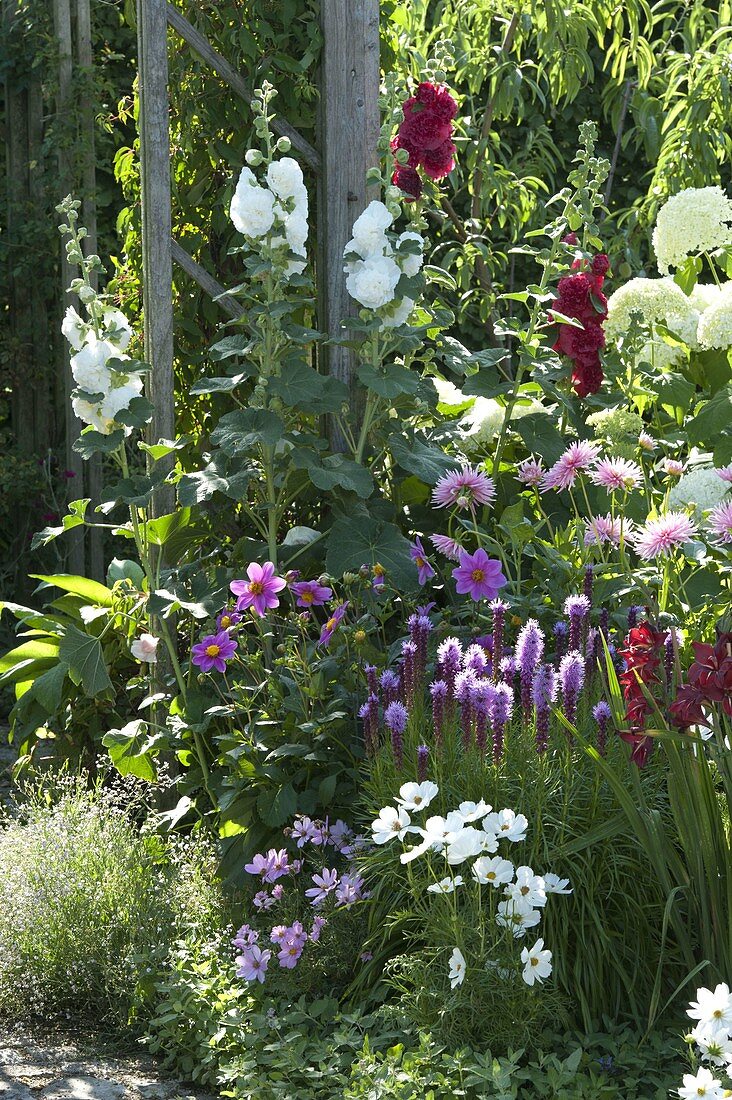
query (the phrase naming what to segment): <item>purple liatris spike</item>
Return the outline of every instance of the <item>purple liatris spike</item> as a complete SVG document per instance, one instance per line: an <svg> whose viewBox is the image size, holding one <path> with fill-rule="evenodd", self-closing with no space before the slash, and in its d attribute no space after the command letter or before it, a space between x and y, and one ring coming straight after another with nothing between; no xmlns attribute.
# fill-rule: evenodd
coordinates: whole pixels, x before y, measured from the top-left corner
<svg viewBox="0 0 732 1100"><path fill-rule="evenodd" d="M548 746L551 705L556 701L557 687L556 673L553 665L546 663L539 666L535 673L532 684L532 697L536 715L535 724L537 751L544 752Z"/></svg>
<svg viewBox="0 0 732 1100"><path fill-rule="evenodd" d="M417 782L422 783L426 781L428 772L428 767L429 749L427 745L422 744L417 747Z"/></svg>
<svg viewBox="0 0 732 1100"><path fill-rule="evenodd" d="M471 644L465 652L463 659L463 666L464 670L469 670L479 677L486 673L490 663L488 656L484 648L479 644Z"/></svg>
<svg viewBox="0 0 732 1100"><path fill-rule="evenodd" d="M534 671L542 659L544 648L544 635L535 619L529 619L521 629L516 642L515 655L520 677L522 720L524 726L528 725L531 712L531 688Z"/></svg>
<svg viewBox="0 0 732 1100"><path fill-rule="evenodd" d="M418 689L426 670L428 638L433 626L430 619L424 615L415 614L409 617L408 623L411 639L417 647L415 666L415 684Z"/></svg>
<svg viewBox="0 0 732 1100"><path fill-rule="evenodd" d="M555 642L555 663L557 667L567 650L567 641L569 632L567 624L562 621L555 623L553 631Z"/></svg>
<svg viewBox="0 0 732 1100"><path fill-rule="evenodd" d="M502 658L500 664L500 678L510 685L512 685L517 671L517 665L516 658L512 655L507 655Z"/></svg>
<svg viewBox="0 0 732 1100"><path fill-rule="evenodd" d="M606 701L602 700L593 707L592 713L598 727L597 734L597 750L600 755L604 756L606 751L607 733L608 723L611 716L611 709Z"/></svg>
<svg viewBox="0 0 732 1100"><path fill-rule="evenodd" d="M641 605L632 605L628 611L627 623L628 631L636 627L640 614L646 609Z"/></svg>
<svg viewBox="0 0 732 1100"><path fill-rule="evenodd" d="M416 690L416 677L417 647L415 643L409 640L402 643L402 656L403 660L402 669L402 679L404 699L405 703L409 707L413 706Z"/></svg>
<svg viewBox="0 0 732 1100"><path fill-rule="evenodd" d="M378 745L378 719L379 705L378 696L373 693L368 697L366 703L359 709L359 715L362 719L364 724L364 743L367 755L371 756L375 755Z"/></svg>
<svg viewBox="0 0 732 1100"><path fill-rule="evenodd" d="M462 648L458 640L453 637L448 637L437 648L437 671L439 678L445 681L448 687L448 698L452 699L454 695L455 679L461 669L462 659Z"/></svg>
<svg viewBox="0 0 732 1100"><path fill-rule="evenodd" d="M393 755L397 771L401 771L403 766L403 757L404 753L403 736L408 720L408 712L405 706L399 702L391 702L385 711L384 718L385 724L390 733Z"/></svg>
<svg viewBox="0 0 732 1100"><path fill-rule="evenodd" d="M587 598L590 608L592 605L594 573L593 565L589 564L586 567L583 582L583 594Z"/></svg>
<svg viewBox="0 0 732 1100"><path fill-rule="evenodd" d="M433 731L435 747L440 751L443 744L443 732L446 706L448 694L448 686L444 681L438 680L430 684L430 693L432 701Z"/></svg>
<svg viewBox="0 0 732 1100"><path fill-rule="evenodd" d="M460 720L463 750L468 751L472 740L473 714L473 705L472 692L477 679L471 669L458 673L455 683L455 698L460 707Z"/></svg>
<svg viewBox="0 0 732 1100"><path fill-rule="evenodd" d="M400 695L400 678L398 674L391 670L387 669L382 672L380 679L380 683L383 693L384 706L388 707L390 703L397 701Z"/></svg>
<svg viewBox="0 0 732 1100"><path fill-rule="evenodd" d="M493 647L492 651L493 667L493 679L498 680L500 672L500 664L503 654L505 615L509 605L499 598L495 598L489 605L492 613L492 637Z"/></svg>
<svg viewBox="0 0 732 1100"><path fill-rule="evenodd" d="M364 668L369 694L378 696L378 686L377 669L375 665L366 664Z"/></svg>
<svg viewBox="0 0 732 1100"><path fill-rule="evenodd" d="M606 640L609 640L610 617L607 607L602 607L600 614L600 623L599 627L602 634Z"/></svg>
<svg viewBox="0 0 732 1100"><path fill-rule="evenodd" d="M508 683L500 682L494 686L494 692L491 704L491 722L493 738L493 760L497 765L500 761L503 751L505 728L511 718L513 712L514 696L513 690Z"/></svg>
<svg viewBox="0 0 732 1100"><path fill-rule="evenodd" d="M485 751L487 740L488 724L490 719L493 701L496 689L492 681L485 679L477 679L471 688L471 700L473 713L475 717L476 745L482 755Z"/></svg>
<svg viewBox="0 0 732 1100"><path fill-rule="evenodd" d="M578 700L584 683L585 673L585 663L581 653L577 651L570 651L560 660L559 675L564 711L565 715L569 722L574 723L576 718Z"/></svg>
<svg viewBox="0 0 732 1100"><path fill-rule="evenodd" d="M582 646L582 638L585 624L588 620L591 607L589 599L584 595L568 597L564 605L564 613L569 617L569 650L580 650Z"/></svg>

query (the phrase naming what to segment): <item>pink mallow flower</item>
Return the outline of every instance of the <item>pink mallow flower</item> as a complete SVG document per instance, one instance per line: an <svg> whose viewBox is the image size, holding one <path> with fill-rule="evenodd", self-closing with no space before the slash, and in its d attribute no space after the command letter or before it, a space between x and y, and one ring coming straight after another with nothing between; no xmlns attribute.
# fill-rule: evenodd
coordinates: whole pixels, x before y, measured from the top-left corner
<svg viewBox="0 0 732 1100"><path fill-rule="evenodd" d="M467 465L458 471L451 471L439 479L432 492L432 501L436 507L448 507L455 506L463 510L473 507L477 504L489 505L495 497L495 487L492 479L476 468Z"/></svg>
<svg viewBox="0 0 732 1100"><path fill-rule="evenodd" d="M237 976L241 977L250 982L255 980L264 983L265 975L271 956L271 951L262 949L256 945L252 945L244 949L243 954L236 959L237 971Z"/></svg>
<svg viewBox="0 0 732 1100"><path fill-rule="evenodd" d="M334 869L324 868L320 873L312 876L312 880L315 886L305 891L305 895L310 898L310 904L316 907L320 905L336 887L338 883L338 872Z"/></svg>
<svg viewBox="0 0 732 1100"><path fill-rule="evenodd" d="M541 488L543 492L549 489L561 490L571 488L580 472L588 469L597 458L600 451L599 445L586 441L572 443L542 478Z"/></svg>
<svg viewBox="0 0 732 1100"><path fill-rule="evenodd" d="M599 459L590 474L590 478L593 483L604 488L609 492L630 492L637 488L643 480L643 474L639 465L635 462L618 457Z"/></svg>
<svg viewBox="0 0 732 1100"><path fill-rule="evenodd" d="M297 598L296 603L298 607L308 608L316 606L321 606L329 600L332 596L332 588L321 585L316 581L302 581L292 585L292 590Z"/></svg>
<svg viewBox="0 0 732 1100"><path fill-rule="evenodd" d="M484 548L480 548L472 554L461 551L458 567L452 571L452 575L456 582L458 594L468 594L475 601L485 598L492 601L497 595L499 591L508 582L502 571L501 562L489 558Z"/></svg>
<svg viewBox="0 0 732 1100"><path fill-rule="evenodd" d="M221 631L216 634L206 636L190 650L192 663L200 668L206 674L214 669L220 672L224 672L226 668L226 662L234 656L237 648L237 642L229 636L226 631Z"/></svg>
<svg viewBox="0 0 732 1100"><path fill-rule="evenodd" d="M230 589L237 598L237 610L240 611L252 608L258 616L264 617L268 609L279 607L279 599L277 595L286 585L286 581L282 578L275 576L275 566L270 562L266 562L261 566L253 561L247 568L248 581L239 580L231 582Z"/></svg>
<svg viewBox="0 0 732 1100"><path fill-rule="evenodd" d="M415 541L410 550L410 556L417 567L418 571L418 582L420 586L424 585L428 580L435 576L435 570L429 562L427 558L423 545L419 536L415 536Z"/></svg>
<svg viewBox="0 0 732 1100"><path fill-rule="evenodd" d="M692 539L696 533L695 526L686 514L679 512L669 512L664 515L647 521L645 525L638 530L633 539L635 549L641 559L650 560L668 553Z"/></svg>
<svg viewBox="0 0 732 1100"><path fill-rule="evenodd" d="M728 544L732 543L732 498L712 508L707 519L706 524L707 529L721 544Z"/></svg>

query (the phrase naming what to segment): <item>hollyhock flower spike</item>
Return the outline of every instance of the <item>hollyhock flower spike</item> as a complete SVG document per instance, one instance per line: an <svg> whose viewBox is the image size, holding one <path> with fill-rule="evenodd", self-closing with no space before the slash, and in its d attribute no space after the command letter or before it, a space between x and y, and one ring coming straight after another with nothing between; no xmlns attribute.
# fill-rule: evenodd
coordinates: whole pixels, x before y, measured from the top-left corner
<svg viewBox="0 0 732 1100"><path fill-rule="evenodd" d="M420 586L424 585L428 580L435 576L435 570L429 562L425 551L419 536L416 536L414 544L410 547L410 556L417 567L418 571L418 582Z"/></svg>
<svg viewBox="0 0 732 1100"><path fill-rule="evenodd" d="M275 576L275 566L270 562L266 562L261 566L257 563L251 563L247 568L248 581L239 580L231 582L230 589L237 598L237 611L251 609L261 617L265 616L268 609L273 609L279 606L279 599L277 595L286 585L286 581L282 578Z"/></svg>
<svg viewBox="0 0 732 1100"><path fill-rule="evenodd" d="M205 636L201 641L191 648L191 659L193 664L200 668L202 672L207 673L213 670L224 672L226 668L226 664L234 655L237 649L237 642L229 636L225 630L213 635Z"/></svg>
<svg viewBox="0 0 732 1100"><path fill-rule="evenodd" d="M461 470L449 472L439 479L432 492L432 502L437 507L456 507L462 510L472 509L477 505L490 505L495 497L495 488L492 478L472 466L464 466Z"/></svg>
<svg viewBox="0 0 732 1100"><path fill-rule="evenodd" d="M484 549L480 548L473 554L469 554L465 551L461 552L459 566L451 572L456 582L456 587L458 594L469 594L474 601L482 599L493 600L498 594L499 590L507 584L500 562L489 558Z"/></svg>

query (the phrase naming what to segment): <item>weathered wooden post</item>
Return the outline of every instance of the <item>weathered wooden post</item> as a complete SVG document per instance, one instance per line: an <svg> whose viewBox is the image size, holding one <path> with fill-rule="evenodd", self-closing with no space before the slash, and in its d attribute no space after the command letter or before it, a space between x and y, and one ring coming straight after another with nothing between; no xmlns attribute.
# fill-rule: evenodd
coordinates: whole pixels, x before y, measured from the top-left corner
<svg viewBox="0 0 732 1100"><path fill-rule="evenodd" d="M377 147L380 128L379 105L379 0L321 0L320 17L323 36L319 128L319 142L321 170L318 180L318 241L319 327L334 336L340 333L344 319L358 313L358 306L347 293L343 268L343 250L350 237L353 222L367 204L366 174L377 162ZM328 372L346 383L354 391L356 360L351 349L332 347L326 349ZM345 450L345 442L335 423L330 424L331 445L337 450ZM358 418L358 407L355 399L352 405Z"/></svg>
<svg viewBox="0 0 732 1100"><path fill-rule="evenodd" d="M167 13L165 0L137 0L139 79L139 128L140 136L144 322L145 356L152 368L147 385L148 395L155 409L149 431L151 441L174 438L175 427L174 406L171 214L167 40ZM157 492L152 506L158 515L172 511L174 504L173 487L163 486Z"/></svg>

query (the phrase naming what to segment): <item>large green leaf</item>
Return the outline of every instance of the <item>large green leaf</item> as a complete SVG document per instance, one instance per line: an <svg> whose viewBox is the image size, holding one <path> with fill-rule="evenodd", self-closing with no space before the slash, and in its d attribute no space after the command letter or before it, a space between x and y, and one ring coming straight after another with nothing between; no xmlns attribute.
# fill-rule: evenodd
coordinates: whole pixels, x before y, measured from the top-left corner
<svg viewBox="0 0 732 1100"><path fill-rule="evenodd" d="M321 374L305 363L296 363L289 367L278 377L272 379L269 384L270 392L281 399L289 407L318 414L338 411L349 399L349 388L337 379Z"/></svg>
<svg viewBox="0 0 732 1100"><path fill-rule="evenodd" d="M269 790L262 793L257 800L257 810L262 820L271 827L281 826L291 819L297 808L297 797L292 785L288 783L279 787L273 797Z"/></svg>
<svg viewBox="0 0 732 1100"><path fill-rule="evenodd" d="M557 428L555 418L549 414L541 413L532 413L526 416L511 422L511 428L520 435L527 449L532 453L543 456L546 463L550 465L555 463L564 450L566 445L565 439Z"/></svg>
<svg viewBox="0 0 732 1100"><path fill-rule="evenodd" d="M0 656L0 678L6 682L13 682L22 678L29 679L51 666L59 657L59 641L51 639L34 638Z"/></svg>
<svg viewBox="0 0 732 1100"><path fill-rule="evenodd" d="M63 695L63 689L67 674L67 668L64 662L58 662L56 665L36 678L32 690L35 697L49 714L54 712L60 707Z"/></svg>
<svg viewBox="0 0 732 1100"><path fill-rule="evenodd" d="M90 502L90 498L73 501L68 506L70 513L63 517L61 526L45 528L33 536L31 546L32 550L45 546L64 532L84 524L86 511Z"/></svg>
<svg viewBox="0 0 732 1100"><path fill-rule="evenodd" d="M337 577L347 571L357 571L361 565L372 565L378 562L385 568L388 580L398 588L413 590L417 587L417 574L410 556L410 544L395 525L384 521L375 520L372 516L366 514L354 516L341 516L334 523L329 537L326 561L328 572Z"/></svg>
<svg viewBox="0 0 732 1100"><path fill-rule="evenodd" d="M70 677L74 683L81 686L88 696L93 697L113 687L108 674L101 643L98 639L79 630L72 626L68 626L60 643L59 650L59 657L68 667Z"/></svg>
<svg viewBox="0 0 732 1100"><path fill-rule="evenodd" d="M382 367L375 367L370 364L361 365L358 371L358 379L362 384L382 397L391 400L402 394L414 394L419 387L420 376L416 371L412 371L396 363L392 363Z"/></svg>
<svg viewBox="0 0 732 1100"><path fill-rule="evenodd" d="M191 522L191 508L185 507L174 512L148 521L145 528L150 542L157 546L165 546L174 535L185 528Z"/></svg>
<svg viewBox="0 0 732 1100"><path fill-rule="evenodd" d="M91 579L75 575L64 574L46 575L31 574L32 579L37 579L48 585L54 586L76 595L80 596L91 603L101 606L112 607L112 592L102 584Z"/></svg>
<svg viewBox="0 0 732 1100"><path fill-rule="evenodd" d="M394 458L403 469L416 476L429 485L434 485L447 471L456 467L457 463L449 457L439 448L428 444L416 438L407 439L401 433L394 433L389 437L388 445Z"/></svg>
<svg viewBox="0 0 732 1100"><path fill-rule="evenodd" d="M322 459L322 464L316 461L308 461L306 467L310 479L315 486L325 491L330 491L337 487L356 494L364 499L368 498L373 490L373 478L367 468L340 454L329 455ZM305 450L300 447L300 455Z"/></svg>
<svg viewBox="0 0 732 1100"><path fill-rule="evenodd" d="M103 736L102 743L108 750L112 762L122 776L132 775L152 783L156 778L157 774L150 751L154 746L157 739L148 737L146 724L140 720L135 720L120 729L113 729Z"/></svg>
<svg viewBox="0 0 732 1100"><path fill-rule="evenodd" d="M222 417L211 436L212 443L220 447L225 453L234 454L243 452L258 444L274 445L279 441L284 433L284 425L281 419L275 414L266 410L250 408L229 413Z"/></svg>
<svg viewBox="0 0 732 1100"><path fill-rule="evenodd" d="M693 444L711 444L716 443L718 435L728 432L732 426L732 383L719 390L686 425L689 442Z"/></svg>

